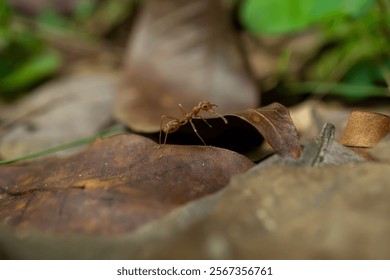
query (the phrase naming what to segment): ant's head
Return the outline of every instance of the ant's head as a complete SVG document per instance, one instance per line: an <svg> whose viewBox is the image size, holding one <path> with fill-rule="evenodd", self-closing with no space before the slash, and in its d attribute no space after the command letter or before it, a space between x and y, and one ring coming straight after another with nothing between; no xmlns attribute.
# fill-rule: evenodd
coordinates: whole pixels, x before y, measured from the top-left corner
<svg viewBox="0 0 390 280"><path fill-rule="evenodd" d="M213 106L218 107L216 104L212 104L208 101L201 101L198 106L200 106L198 107L202 109L200 110L208 111L212 111L212 108L215 107Z"/></svg>
<svg viewBox="0 0 390 280"><path fill-rule="evenodd" d="M215 104L213 104L208 101L203 101L199 103L198 106L200 109L206 111L219 117L222 118L226 125L228 122L226 118L215 111L214 112L213 107L219 107Z"/></svg>

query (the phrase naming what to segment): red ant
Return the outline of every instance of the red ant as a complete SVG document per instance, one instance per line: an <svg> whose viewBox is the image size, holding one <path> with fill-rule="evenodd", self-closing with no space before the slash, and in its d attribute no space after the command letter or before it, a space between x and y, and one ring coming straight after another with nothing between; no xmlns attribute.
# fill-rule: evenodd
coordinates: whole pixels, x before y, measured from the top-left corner
<svg viewBox="0 0 390 280"><path fill-rule="evenodd" d="M228 123L227 119L213 110L213 107L219 107L215 104L212 104L208 101L200 101L198 105L194 107L190 113L187 113L181 104L178 105L183 114L183 118L181 119L176 118L165 115L161 116L160 129L159 139L159 143L158 147L160 147L161 143L162 132L164 132L165 136L163 145L165 146L167 139L168 134L175 132L182 126L190 122L193 130L198 137L205 146L206 144L203 139L199 134L191 119L198 118L202 119L211 129L212 126L207 122L205 118L199 115L200 111L206 111L212 114L222 118L226 125ZM171 120L163 126L163 120L167 118ZM160 156L161 158L163 154L163 149Z"/></svg>

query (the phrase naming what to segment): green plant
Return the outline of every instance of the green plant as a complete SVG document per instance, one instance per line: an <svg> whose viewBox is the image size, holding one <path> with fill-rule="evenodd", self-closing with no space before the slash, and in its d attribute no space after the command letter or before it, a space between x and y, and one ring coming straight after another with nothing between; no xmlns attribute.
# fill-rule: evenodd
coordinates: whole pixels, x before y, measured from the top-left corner
<svg viewBox="0 0 390 280"><path fill-rule="evenodd" d="M388 75L390 67L390 55L388 51L390 47L390 5L388 1L370 0L331 0L327 1L317 0L247 0L242 2L240 13L240 19L249 32L258 35L276 35L296 33L311 28L315 28L323 34L324 40L323 45L328 47L322 49L321 53L316 53L315 62L309 66L304 74L306 80L304 86L294 85L294 90L308 90L308 83L313 92L342 94L346 98L358 99L375 95L389 96L389 90L385 89L390 87ZM341 82L343 86L333 86ZM358 86L362 86L362 90L356 90ZM374 88L378 90L370 90Z"/></svg>
<svg viewBox="0 0 390 280"><path fill-rule="evenodd" d="M25 24L14 21L14 12L8 7L4 1L0 1L0 98L5 99L13 99L16 93L26 89L32 86L53 74L58 70L61 64L61 57L53 50L48 47L43 40L36 36L31 28Z"/></svg>

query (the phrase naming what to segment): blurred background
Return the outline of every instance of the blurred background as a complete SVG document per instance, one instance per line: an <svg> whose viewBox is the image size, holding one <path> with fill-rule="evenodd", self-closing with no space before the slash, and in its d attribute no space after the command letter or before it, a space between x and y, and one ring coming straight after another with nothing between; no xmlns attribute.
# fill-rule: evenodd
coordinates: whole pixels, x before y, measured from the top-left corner
<svg viewBox="0 0 390 280"><path fill-rule="evenodd" d="M357 106L380 106L379 112L389 112L390 81L390 2L386 0L225 0L217 1L145 0L0 0L0 138L2 142L0 157L8 158L100 132L112 124L112 109L116 120L137 131L157 133L161 114L181 115L176 104L183 103L188 110L202 99L210 99L220 106L221 113L229 113L265 105L276 101L291 107L309 101L326 102L325 110L317 103L298 110L292 109L293 118L302 136L315 136L324 121L317 122L315 131L306 133L313 125L311 111L316 110L315 118L332 122L337 126L336 114L345 124L347 113L338 109ZM82 94L88 107L77 107L83 102L75 101L79 105L64 104L54 97L57 92ZM56 118L42 115L35 119L37 111L50 111L57 107L61 121L47 124L47 120ZM212 62L206 70L199 67L200 58ZM214 80L206 87L199 86L205 79ZM34 105L40 95L46 96L40 105ZM110 98L118 92L122 92L115 102ZM99 92L106 97L94 101ZM69 116L69 122L65 124L64 115Z"/></svg>
<svg viewBox="0 0 390 280"><path fill-rule="evenodd" d="M306 0L223 0L223 4L227 7L230 19L240 37L240 44L247 62L261 92L263 103L279 99L297 102L308 95L331 95L341 97L349 101L360 101L368 98L389 96L390 72L390 2L385 0L334 0L330 1ZM72 63L81 59L107 59L110 66L119 67L134 21L144 1L138 0L114 1L110 0L0 0L0 96L3 101L10 101L50 78L68 70Z"/></svg>

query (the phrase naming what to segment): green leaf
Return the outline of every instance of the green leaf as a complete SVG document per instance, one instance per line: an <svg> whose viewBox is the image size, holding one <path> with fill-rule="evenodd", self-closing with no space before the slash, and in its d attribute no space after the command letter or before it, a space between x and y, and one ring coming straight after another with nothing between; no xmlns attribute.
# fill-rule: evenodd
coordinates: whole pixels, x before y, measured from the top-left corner
<svg viewBox="0 0 390 280"><path fill-rule="evenodd" d="M314 0L246 0L241 7L240 12L240 18L245 27L250 31L254 33L278 34L296 31L306 28L311 21L310 12Z"/></svg>
<svg viewBox="0 0 390 280"><path fill-rule="evenodd" d="M375 0L286 0L245 0L242 5L240 11L240 19L244 26L250 31L258 34L262 33L267 34L280 34L294 32L302 30L314 24L331 19L349 16L356 17L367 11L375 2Z"/></svg>
<svg viewBox="0 0 390 280"><path fill-rule="evenodd" d="M56 72L59 68L61 64L61 59L60 55L55 52L46 50L45 52L40 53L32 57L28 60L22 64L15 70L11 72L6 76L0 79L0 93L17 91L27 87Z"/></svg>
<svg viewBox="0 0 390 280"><path fill-rule="evenodd" d="M376 0L331 0L323 1L315 0L311 13L312 15L312 20L317 22L319 21L323 21L334 18L348 16L356 17L361 15L365 12L367 12L374 2Z"/></svg>
<svg viewBox="0 0 390 280"><path fill-rule="evenodd" d="M352 86L357 86L355 87L363 90L360 90L348 92L341 92L342 95L349 98L363 98L373 96L375 91L369 89L374 87L376 83L381 83L385 84L385 81L379 65L371 62L366 61L362 61L351 68L348 72L343 79L343 81ZM390 60L387 60L387 66L385 61L384 66L390 68ZM368 89L364 91L363 89Z"/></svg>
<svg viewBox="0 0 390 280"><path fill-rule="evenodd" d="M56 10L51 8L46 8L41 11L37 19L37 20L40 24L48 26L61 27L68 27L70 24L70 22Z"/></svg>
<svg viewBox="0 0 390 280"><path fill-rule="evenodd" d="M96 8L96 1L90 0L80 0L76 2L76 4L75 9L73 13L75 18L79 20L81 20L86 19L92 16Z"/></svg>
<svg viewBox="0 0 390 280"><path fill-rule="evenodd" d="M353 17L357 17L369 11L373 6L375 4L377 0L344 0L342 1L341 2L341 8L344 12L344 13Z"/></svg>
<svg viewBox="0 0 390 280"><path fill-rule="evenodd" d="M4 0L0 0L0 29L1 29L8 26L9 19L10 19L11 12L8 6Z"/></svg>
<svg viewBox="0 0 390 280"><path fill-rule="evenodd" d="M343 80L349 83L359 85L367 85L372 84L376 81L383 79L380 71L378 67L372 63L366 62L360 62L352 67L348 72L344 78Z"/></svg>
<svg viewBox="0 0 390 280"><path fill-rule="evenodd" d="M4 0L0 0L0 54L3 49L5 49L8 43L9 39L9 20L11 16L11 12L9 8Z"/></svg>

